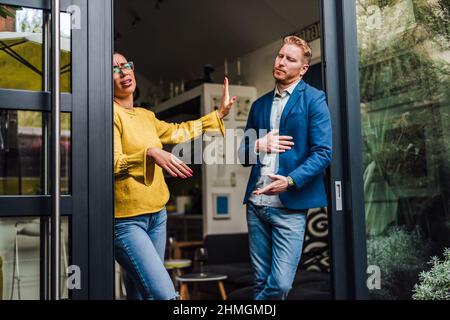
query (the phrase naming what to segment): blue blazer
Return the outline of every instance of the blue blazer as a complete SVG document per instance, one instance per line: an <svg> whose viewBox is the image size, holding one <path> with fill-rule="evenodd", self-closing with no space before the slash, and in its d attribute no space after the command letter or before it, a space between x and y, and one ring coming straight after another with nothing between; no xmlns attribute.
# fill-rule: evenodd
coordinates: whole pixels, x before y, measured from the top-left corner
<svg viewBox="0 0 450 320"><path fill-rule="evenodd" d="M292 93L284 109L281 117L279 134L292 136L295 144L291 150L279 154L279 168L277 174L284 176L291 176L295 182L296 188L279 194L280 200L287 209L300 210L327 206L327 198L324 185L324 170L329 166L332 156L332 130L329 110L327 105L325 93L307 84L302 79ZM253 129L256 130L256 138L260 137L260 129L270 130L270 117L274 91L271 91L254 102L250 110L244 137L239 149L239 160L245 166L252 166L244 200L245 205L254 190L260 175L261 164L258 156L254 151L255 139L251 139Z"/></svg>

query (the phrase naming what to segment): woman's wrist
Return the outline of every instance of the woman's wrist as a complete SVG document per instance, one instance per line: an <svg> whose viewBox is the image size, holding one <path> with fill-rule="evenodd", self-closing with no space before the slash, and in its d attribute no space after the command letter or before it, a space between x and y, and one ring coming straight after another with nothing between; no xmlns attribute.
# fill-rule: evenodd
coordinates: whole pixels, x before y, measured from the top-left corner
<svg viewBox="0 0 450 320"><path fill-rule="evenodd" d="M219 110L219 109L216 110L217 116L220 117L218 118L222 120L224 117L224 116Z"/></svg>
<svg viewBox="0 0 450 320"><path fill-rule="evenodd" d="M146 152L147 157L149 158L153 158L154 154L154 149L156 148L148 148Z"/></svg>

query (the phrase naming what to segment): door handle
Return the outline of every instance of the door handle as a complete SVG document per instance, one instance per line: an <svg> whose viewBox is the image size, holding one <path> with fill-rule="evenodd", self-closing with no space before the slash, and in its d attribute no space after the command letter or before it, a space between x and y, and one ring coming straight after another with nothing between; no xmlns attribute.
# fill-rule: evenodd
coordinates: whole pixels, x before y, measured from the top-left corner
<svg viewBox="0 0 450 320"><path fill-rule="evenodd" d="M342 182L340 181L335 181L335 199L336 211L341 211L343 210L342 191Z"/></svg>
<svg viewBox="0 0 450 320"><path fill-rule="evenodd" d="M51 122L52 137L51 146L52 173L51 208L51 275L50 279L51 287L51 300L60 300L60 220L60 130L60 0L52 0L51 17L51 96L51 113L52 117Z"/></svg>

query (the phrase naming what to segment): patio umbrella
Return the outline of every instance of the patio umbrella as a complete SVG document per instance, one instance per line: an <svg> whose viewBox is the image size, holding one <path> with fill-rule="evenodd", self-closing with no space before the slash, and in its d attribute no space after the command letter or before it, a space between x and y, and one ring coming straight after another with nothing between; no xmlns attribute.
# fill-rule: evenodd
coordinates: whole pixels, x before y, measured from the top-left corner
<svg viewBox="0 0 450 320"><path fill-rule="evenodd" d="M0 88L14 89L33 90L39 91L43 89L43 85L42 56L43 52L42 43L42 33L16 32L0 32ZM62 34L61 39L61 92L70 92L71 86L70 80L71 60L70 36Z"/></svg>

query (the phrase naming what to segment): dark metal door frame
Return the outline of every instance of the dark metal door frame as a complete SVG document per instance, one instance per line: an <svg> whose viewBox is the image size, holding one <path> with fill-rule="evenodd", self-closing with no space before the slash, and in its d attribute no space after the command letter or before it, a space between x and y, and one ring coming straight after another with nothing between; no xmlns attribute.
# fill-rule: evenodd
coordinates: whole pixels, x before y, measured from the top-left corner
<svg viewBox="0 0 450 320"><path fill-rule="evenodd" d="M330 167L330 204L329 208L332 276L335 299L368 299L368 290L366 284L366 271L367 265L366 250L364 196L362 174L362 140L360 122L359 68L357 38L356 11L356 5L355 0L321 0L322 32L322 57L326 92L331 113L333 128L333 161ZM342 211L339 207L338 192L342 199Z"/></svg>

